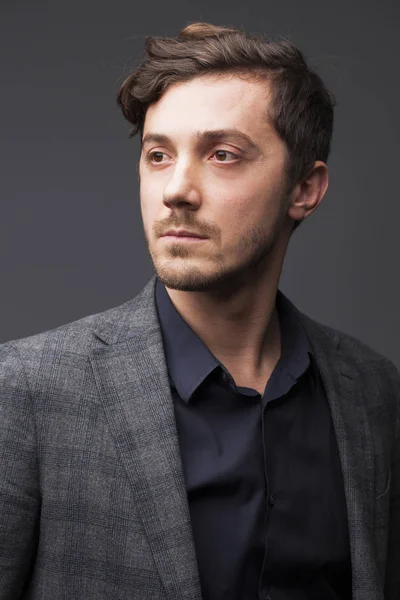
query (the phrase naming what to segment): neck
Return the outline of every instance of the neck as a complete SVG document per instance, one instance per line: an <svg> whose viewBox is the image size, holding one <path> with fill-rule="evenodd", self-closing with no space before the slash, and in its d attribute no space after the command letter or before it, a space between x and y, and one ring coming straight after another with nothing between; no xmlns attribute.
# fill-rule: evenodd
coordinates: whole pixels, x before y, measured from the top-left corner
<svg viewBox="0 0 400 600"><path fill-rule="evenodd" d="M201 292L189 292L166 288L170 298L179 313L221 363L231 372L252 378L259 378L272 370L280 356L281 345L279 321L276 306L276 298L281 268L280 264L274 271L269 270L261 274L255 273L233 289Z"/></svg>

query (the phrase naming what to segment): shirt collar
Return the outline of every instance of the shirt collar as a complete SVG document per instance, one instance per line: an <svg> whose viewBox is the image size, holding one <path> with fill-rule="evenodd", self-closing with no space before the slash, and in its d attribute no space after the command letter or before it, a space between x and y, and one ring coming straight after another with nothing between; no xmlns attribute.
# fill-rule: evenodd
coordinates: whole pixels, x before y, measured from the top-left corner
<svg viewBox="0 0 400 600"><path fill-rule="evenodd" d="M208 375L217 368L225 368L181 316L172 302L164 286L157 277L155 296L157 309L164 346L164 350L169 374L171 382L175 387L179 395L185 402L189 401L192 394ZM276 305L279 317L282 340L281 357L278 364L279 372L285 371L294 382L303 374L309 365L312 352L307 336L298 318L294 313L283 293L278 289L276 299Z"/></svg>

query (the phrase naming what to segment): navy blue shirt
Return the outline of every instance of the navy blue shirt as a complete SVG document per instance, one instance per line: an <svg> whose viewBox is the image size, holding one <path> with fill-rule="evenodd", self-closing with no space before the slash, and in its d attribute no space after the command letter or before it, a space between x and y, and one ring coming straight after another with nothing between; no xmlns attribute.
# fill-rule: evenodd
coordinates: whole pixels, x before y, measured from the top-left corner
<svg viewBox="0 0 400 600"><path fill-rule="evenodd" d="M156 300L173 400L202 591L203 600L351 600L351 565L346 508L340 462L329 408L309 342L301 323L283 294L278 289L276 303L281 331L281 356L262 394L251 388L238 387L230 374L183 319L175 308L162 284L157 279Z"/></svg>

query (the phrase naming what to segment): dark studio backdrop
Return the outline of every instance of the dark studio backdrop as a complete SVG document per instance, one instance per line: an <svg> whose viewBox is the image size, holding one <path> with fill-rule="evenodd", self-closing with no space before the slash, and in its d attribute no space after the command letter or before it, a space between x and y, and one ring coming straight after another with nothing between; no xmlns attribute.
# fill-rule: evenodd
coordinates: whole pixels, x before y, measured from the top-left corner
<svg viewBox="0 0 400 600"><path fill-rule="evenodd" d="M139 143L128 139L129 129L114 101L123 76L141 59L145 35L174 35L190 21L203 20L217 24L240 26L251 32L286 37L299 46L336 96L335 128L330 161L330 188L320 207L300 228L290 242L280 286L293 302L311 317L356 336L400 365L400 290L399 105L399 3L388 0L337 0L333 2L291 0L193 3L173 1L136 2L125 0L0 0L0 121L0 202L0 341L24 337L120 304L140 291L153 273L143 236L136 173Z"/></svg>

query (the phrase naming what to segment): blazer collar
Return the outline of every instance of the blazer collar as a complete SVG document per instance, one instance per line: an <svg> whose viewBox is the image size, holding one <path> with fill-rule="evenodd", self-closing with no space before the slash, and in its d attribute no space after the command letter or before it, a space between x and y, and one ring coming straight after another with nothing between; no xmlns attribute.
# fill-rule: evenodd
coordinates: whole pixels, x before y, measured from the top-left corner
<svg viewBox="0 0 400 600"><path fill-rule="evenodd" d="M157 277L154 274L140 293L120 306L108 310L99 314L99 318L94 329L94 334L104 343L108 345L114 345L128 340L135 337L142 337L155 332L159 327L157 314L154 296Z"/></svg>
<svg viewBox="0 0 400 600"><path fill-rule="evenodd" d="M370 390L366 389L361 373L353 356L342 351L340 340L340 332L317 322L300 313L304 325L315 353L317 365L330 407L341 463L347 510L352 563L353 587L353 600L383 600L382 590L379 584L380 579L375 558L373 530L374 522L374 454L371 431L365 402Z"/></svg>
<svg viewBox="0 0 400 600"><path fill-rule="evenodd" d="M122 306L102 314L94 334L104 343L92 351L90 359L98 391L99 401L103 408L115 446L130 485L135 507L139 514L161 580L168 600L201 600L201 590L180 452L173 405L154 300L154 277L137 297Z"/></svg>

